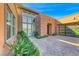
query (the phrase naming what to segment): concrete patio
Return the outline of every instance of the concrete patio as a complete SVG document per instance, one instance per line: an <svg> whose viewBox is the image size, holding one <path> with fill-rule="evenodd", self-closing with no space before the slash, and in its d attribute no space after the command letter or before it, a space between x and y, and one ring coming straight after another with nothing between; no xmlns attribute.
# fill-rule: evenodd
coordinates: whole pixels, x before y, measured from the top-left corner
<svg viewBox="0 0 79 59"><path fill-rule="evenodd" d="M79 56L79 38L70 37L64 36L48 36L48 37L40 39L37 39L33 37L30 37L30 39L38 48L40 52L40 55L43 56Z"/></svg>

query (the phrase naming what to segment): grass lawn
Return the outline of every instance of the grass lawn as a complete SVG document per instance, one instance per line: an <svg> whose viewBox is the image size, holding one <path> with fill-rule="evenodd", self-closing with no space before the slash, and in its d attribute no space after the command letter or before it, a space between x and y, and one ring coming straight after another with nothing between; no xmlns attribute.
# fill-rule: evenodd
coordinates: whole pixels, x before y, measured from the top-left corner
<svg viewBox="0 0 79 59"><path fill-rule="evenodd" d="M76 29L71 30L77 35L79 35L79 29L76 28Z"/></svg>

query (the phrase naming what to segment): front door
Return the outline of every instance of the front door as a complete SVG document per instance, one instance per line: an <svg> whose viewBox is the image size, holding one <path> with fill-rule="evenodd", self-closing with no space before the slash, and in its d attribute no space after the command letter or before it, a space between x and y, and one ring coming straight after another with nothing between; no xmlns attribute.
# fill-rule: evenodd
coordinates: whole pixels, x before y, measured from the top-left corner
<svg viewBox="0 0 79 59"><path fill-rule="evenodd" d="M50 35L52 34L52 26L53 25L49 24L47 26L47 34Z"/></svg>

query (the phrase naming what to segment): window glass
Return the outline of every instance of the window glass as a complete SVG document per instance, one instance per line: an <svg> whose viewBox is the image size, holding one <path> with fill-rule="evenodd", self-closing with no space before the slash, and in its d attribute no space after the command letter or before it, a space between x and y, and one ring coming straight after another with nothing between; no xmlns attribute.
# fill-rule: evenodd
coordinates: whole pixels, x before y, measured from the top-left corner
<svg viewBox="0 0 79 59"><path fill-rule="evenodd" d="M28 17L28 23L32 23L32 18L30 17Z"/></svg>
<svg viewBox="0 0 79 59"><path fill-rule="evenodd" d="M7 24L7 39L11 37L11 26Z"/></svg>
<svg viewBox="0 0 79 59"><path fill-rule="evenodd" d="M22 16L22 22L27 22L27 17L26 16Z"/></svg>
<svg viewBox="0 0 79 59"><path fill-rule="evenodd" d="M27 18L26 13L22 13L22 22L26 22L25 23L27 22Z"/></svg>
<svg viewBox="0 0 79 59"><path fill-rule="evenodd" d="M32 25L30 24L28 24L28 29L31 29Z"/></svg>
<svg viewBox="0 0 79 59"><path fill-rule="evenodd" d="M32 30L30 29L28 29L28 36L31 36L32 34Z"/></svg>
<svg viewBox="0 0 79 59"><path fill-rule="evenodd" d="M7 24L9 24L10 26L11 22L11 16L9 10L6 10L6 18Z"/></svg>
<svg viewBox="0 0 79 59"><path fill-rule="evenodd" d="M28 24L28 36L31 36L32 34L32 24Z"/></svg>
<svg viewBox="0 0 79 59"><path fill-rule="evenodd" d="M23 32L24 30L27 34L27 24L23 23L22 24Z"/></svg>
<svg viewBox="0 0 79 59"><path fill-rule="evenodd" d="M15 27L14 20L14 16L10 9L9 10L8 4L5 10L5 15L6 27L6 34L7 38L6 36L7 40L14 35L15 31Z"/></svg>

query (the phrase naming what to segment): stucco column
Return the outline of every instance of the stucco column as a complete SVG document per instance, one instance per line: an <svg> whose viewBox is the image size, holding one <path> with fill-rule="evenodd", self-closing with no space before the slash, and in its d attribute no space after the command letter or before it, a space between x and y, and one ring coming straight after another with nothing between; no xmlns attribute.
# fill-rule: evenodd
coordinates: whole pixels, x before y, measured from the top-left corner
<svg viewBox="0 0 79 59"><path fill-rule="evenodd" d="M0 4L0 55L3 55L3 51L4 39L4 4Z"/></svg>

